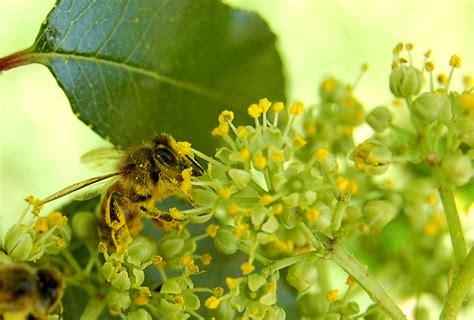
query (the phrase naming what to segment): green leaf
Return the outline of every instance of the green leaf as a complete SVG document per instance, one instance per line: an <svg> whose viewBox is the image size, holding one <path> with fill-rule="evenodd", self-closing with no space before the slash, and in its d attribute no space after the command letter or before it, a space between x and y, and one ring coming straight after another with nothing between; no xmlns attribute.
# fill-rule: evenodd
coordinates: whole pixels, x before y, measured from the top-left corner
<svg viewBox="0 0 474 320"><path fill-rule="evenodd" d="M210 132L217 123L217 117L221 110L229 108L235 111L238 122L249 121L246 111L248 105L264 97L274 101L285 99L281 59L275 47L276 38L267 25L257 14L230 8L217 0L132 0L97 1L87 0L59 0L44 23L31 49L0 59L0 71L28 63L41 63L49 68L66 94L76 115L100 135L121 146L126 146L139 141L155 132L169 132L178 139L189 140L199 148L210 152Z"/></svg>

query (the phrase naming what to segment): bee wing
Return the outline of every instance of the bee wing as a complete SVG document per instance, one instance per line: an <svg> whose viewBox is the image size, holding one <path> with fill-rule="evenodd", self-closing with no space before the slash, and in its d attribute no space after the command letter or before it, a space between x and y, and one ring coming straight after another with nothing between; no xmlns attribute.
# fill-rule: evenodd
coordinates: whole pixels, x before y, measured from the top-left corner
<svg viewBox="0 0 474 320"><path fill-rule="evenodd" d="M35 204L36 207L40 206L44 204L62 197L97 183L109 179L113 177L117 177L124 173L123 171L115 172L100 176L99 176L82 181L71 185L39 201L39 203Z"/></svg>
<svg viewBox="0 0 474 320"><path fill-rule="evenodd" d="M119 180L119 176L117 176L112 178L97 182L83 188L79 191L73 193L71 197L72 200L81 201L83 201L91 199L97 196L102 195L118 178Z"/></svg>
<svg viewBox="0 0 474 320"><path fill-rule="evenodd" d="M82 155L80 159L81 163L85 164L92 168L103 171L104 170L109 170L115 168L117 163L124 157L125 151L117 149L110 147L102 147L89 151Z"/></svg>

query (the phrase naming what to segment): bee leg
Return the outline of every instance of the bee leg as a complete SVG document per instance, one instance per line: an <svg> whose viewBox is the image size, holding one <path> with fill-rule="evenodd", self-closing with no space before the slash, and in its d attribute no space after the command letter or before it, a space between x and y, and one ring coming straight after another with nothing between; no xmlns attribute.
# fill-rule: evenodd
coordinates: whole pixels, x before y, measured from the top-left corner
<svg viewBox="0 0 474 320"><path fill-rule="evenodd" d="M110 234L114 245L118 251L125 249L132 240L127 224L125 216L124 208L129 207L130 203L129 199L123 194L119 192L113 191L106 198L104 202L103 213L103 217L106 224L111 230Z"/></svg>
<svg viewBox="0 0 474 320"><path fill-rule="evenodd" d="M170 226L177 225L184 222L180 219L173 218L169 212L163 211L160 210L155 208L151 209L144 207L146 206L141 206L140 209L143 215L148 218L151 219L161 227L164 227L165 225Z"/></svg>

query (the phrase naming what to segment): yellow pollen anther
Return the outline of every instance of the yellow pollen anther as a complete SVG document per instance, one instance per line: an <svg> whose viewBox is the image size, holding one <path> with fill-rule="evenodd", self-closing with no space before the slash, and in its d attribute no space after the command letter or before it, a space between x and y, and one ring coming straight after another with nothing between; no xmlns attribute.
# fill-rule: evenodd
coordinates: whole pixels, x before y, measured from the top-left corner
<svg viewBox="0 0 474 320"><path fill-rule="evenodd" d="M47 217L50 227L55 226L61 226L67 224L68 219L59 212L57 211L53 212L51 212Z"/></svg>
<svg viewBox="0 0 474 320"><path fill-rule="evenodd" d="M353 133L353 128L354 127L350 126L347 125L343 127L342 132L343 135L349 137L351 137Z"/></svg>
<svg viewBox="0 0 474 320"><path fill-rule="evenodd" d="M474 78L470 76L464 76L463 78L463 82L466 90L470 90L474 85Z"/></svg>
<svg viewBox="0 0 474 320"><path fill-rule="evenodd" d="M295 149L299 149L303 147L303 146L307 144L307 141L302 137L298 135L299 136L295 136L292 141L293 145L293 146Z"/></svg>
<svg viewBox="0 0 474 320"><path fill-rule="evenodd" d="M429 58L431 55L431 50L427 50L424 55L425 58Z"/></svg>
<svg viewBox="0 0 474 320"><path fill-rule="evenodd" d="M229 277L228 276L225 280L226 284L229 288L230 289L234 289L239 283L239 281L237 279Z"/></svg>
<svg viewBox="0 0 474 320"><path fill-rule="evenodd" d="M34 226L34 230L39 233L44 233L49 231L49 225L47 217L39 217Z"/></svg>
<svg viewBox="0 0 474 320"><path fill-rule="evenodd" d="M179 209L172 207L169 211L171 217L176 220L183 220L184 216L183 211L182 213Z"/></svg>
<svg viewBox="0 0 474 320"><path fill-rule="evenodd" d="M460 68L461 66L461 62L462 62L461 58L457 55L452 55L454 56L451 56L449 63L450 66L454 68Z"/></svg>
<svg viewBox="0 0 474 320"><path fill-rule="evenodd" d="M239 205L238 205L234 202L231 203L226 206L226 208L227 212L231 215L234 215L238 213L241 209Z"/></svg>
<svg viewBox="0 0 474 320"><path fill-rule="evenodd" d="M432 205L436 203L437 203L437 196L435 192L431 192L427 195L426 199L427 203Z"/></svg>
<svg viewBox="0 0 474 320"><path fill-rule="evenodd" d="M403 44L404 43L400 42L394 47L393 52L395 54L399 54L403 49Z"/></svg>
<svg viewBox="0 0 474 320"><path fill-rule="evenodd" d="M265 207L272 203L273 199L272 195L268 194L264 194L264 195L260 197L259 202L260 205Z"/></svg>
<svg viewBox="0 0 474 320"><path fill-rule="evenodd" d="M252 104L248 107L247 111L249 115L253 118L257 118L262 114L263 110L256 104Z"/></svg>
<svg viewBox="0 0 474 320"><path fill-rule="evenodd" d="M264 99L260 99L258 104L261 109L263 112L267 112L269 109L271 105L271 102L266 98L262 98Z"/></svg>
<svg viewBox="0 0 474 320"><path fill-rule="evenodd" d="M432 63L434 62L428 61L425 65L425 70L428 72L432 72L435 68L434 64Z"/></svg>
<svg viewBox="0 0 474 320"><path fill-rule="evenodd" d="M218 136L222 137L228 134L229 130L229 125L227 122L223 122L219 124L219 126L215 128L211 131L211 135L214 136Z"/></svg>
<svg viewBox="0 0 474 320"><path fill-rule="evenodd" d="M284 208L283 204L282 203L278 203L272 206L272 212L277 215L282 213Z"/></svg>
<svg viewBox="0 0 474 320"><path fill-rule="evenodd" d="M399 61L399 63L403 64L409 62L404 58L400 58Z"/></svg>
<svg viewBox="0 0 474 320"><path fill-rule="evenodd" d="M240 267L244 275L248 275L249 274L255 270L255 266L252 263L248 262L244 262Z"/></svg>
<svg viewBox="0 0 474 320"><path fill-rule="evenodd" d="M284 158L283 152L279 151L273 151L271 154L271 158L272 162L277 163L283 162Z"/></svg>
<svg viewBox="0 0 474 320"><path fill-rule="evenodd" d="M226 187L222 187L224 188L219 189L218 194L221 198L226 199L230 198L231 192L230 188Z"/></svg>
<svg viewBox="0 0 474 320"><path fill-rule="evenodd" d="M445 74L441 73L437 76L437 80L441 85L445 85L447 83L448 79L448 78Z"/></svg>
<svg viewBox="0 0 474 320"><path fill-rule="evenodd" d="M304 112L304 105L300 102L294 102L294 103L290 105L289 109L289 113L295 116L300 115Z"/></svg>
<svg viewBox="0 0 474 320"><path fill-rule="evenodd" d="M267 160L265 156L261 155L256 155L253 161L253 163L256 169L263 170L267 165Z"/></svg>
<svg viewBox="0 0 474 320"><path fill-rule="evenodd" d="M339 295L339 291L336 289L332 290L329 290L326 296L327 301L330 302L334 302L334 301L338 300Z"/></svg>
<svg viewBox="0 0 474 320"><path fill-rule="evenodd" d="M181 295L177 295L174 299L174 304L180 307L184 306L185 301L183 296Z"/></svg>
<svg viewBox="0 0 474 320"><path fill-rule="evenodd" d="M309 221L314 222L318 220L320 216L320 214L319 210L311 208L310 208L306 210L306 217Z"/></svg>
<svg viewBox="0 0 474 320"><path fill-rule="evenodd" d="M357 283L353 278L349 276L346 281L346 284L350 287L351 287L357 284Z"/></svg>
<svg viewBox="0 0 474 320"><path fill-rule="evenodd" d="M239 156L242 161L246 161L250 159L251 155L250 151L246 148L240 151Z"/></svg>
<svg viewBox="0 0 474 320"><path fill-rule="evenodd" d="M268 283L267 284L267 290L270 292L275 292L277 290L277 286L276 283L272 282Z"/></svg>
<svg viewBox="0 0 474 320"><path fill-rule="evenodd" d="M185 141L179 141L174 144L174 148L176 151L178 155L182 156L191 155L191 150L190 152L191 145L189 142Z"/></svg>
<svg viewBox="0 0 474 320"><path fill-rule="evenodd" d="M219 305L220 301L220 299L214 296L212 296L205 300L205 306L209 309L217 309Z"/></svg>
<svg viewBox="0 0 474 320"><path fill-rule="evenodd" d="M405 46L406 50L409 51L413 50L413 44L411 43L407 43Z"/></svg>
<svg viewBox="0 0 474 320"><path fill-rule="evenodd" d="M219 228L220 227L216 224L211 224L206 228L206 232L211 238L215 238L216 235Z"/></svg>
<svg viewBox="0 0 474 320"><path fill-rule="evenodd" d="M193 264L194 264L194 260L191 256L187 255L186 255L181 258L181 265L185 266L189 266Z"/></svg>
<svg viewBox="0 0 474 320"><path fill-rule="evenodd" d="M216 297L221 297L224 293L224 289L221 287L216 287L212 289L212 294Z"/></svg>
<svg viewBox="0 0 474 320"><path fill-rule="evenodd" d="M234 229L233 231L234 235L235 235L240 238L241 237L243 236L248 229L248 225L246 224L238 224Z"/></svg>
<svg viewBox="0 0 474 320"><path fill-rule="evenodd" d="M332 90L335 86L337 82L337 80L333 78L329 78L325 80L324 80L322 84L322 88L324 92L328 92Z"/></svg>
<svg viewBox="0 0 474 320"><path fill-rule="evenodd" d="M219 124L224 123L228 121L231 122L234 118L234 113L231 111L226 110L222 111L218 118Z"/></svg>
<svg viewBox="0 0 474 320"><path fill-rule="evenodd" d="M247 128L243 126L239 126L238 128L237 126L237 135L240 137L247 137L249 133Z"/></svg>
<svg viewBox="0 0 474 320"><path fill-rule="evenodd" d="M209 254L203 254L201 258L203 265L207 266L210 265L212 258L213 257Z"/></svg>
<svg viewBox="0 0 474 320"><path fill-rule="evenodd" d="M318 148L315 153L317 159L321 161L326 159L329 156L330 152L327 148Z"/></svg>
<svg viewBox="0 0 474 320"><path fill-rule="evenodd" d="M461 104L466 111L472 115L474 115L474 94L472 93L464 93L461 97Z"/></svg>
<svg viewBox="0 0 474 320"><path fill-rule="evenodd" d="M272 108L273 112L277 113L283 110L284 109L284 105L283 102L277 102L275 103L274 103Z"/></svg>
<svg viewBox="0 0 474 320"><path fill-rule="evenodd" d="M366 63L364 63L363 65L362 63L361 70L364 72L368 71L369 67L370 66Z"/></svg>

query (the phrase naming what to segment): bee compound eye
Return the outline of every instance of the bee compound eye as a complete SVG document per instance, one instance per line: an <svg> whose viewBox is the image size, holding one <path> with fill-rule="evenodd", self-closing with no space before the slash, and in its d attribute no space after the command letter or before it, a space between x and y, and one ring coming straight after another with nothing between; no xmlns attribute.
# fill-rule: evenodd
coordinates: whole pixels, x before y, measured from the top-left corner
<svg viewBox="0 0 474 320"><path fill-rule="evenodd" d="M166 148L160 148L157 150L157 154L160 159L167 165L176 165L177 163L176 157L174 155L171 151Z"/></svg>

